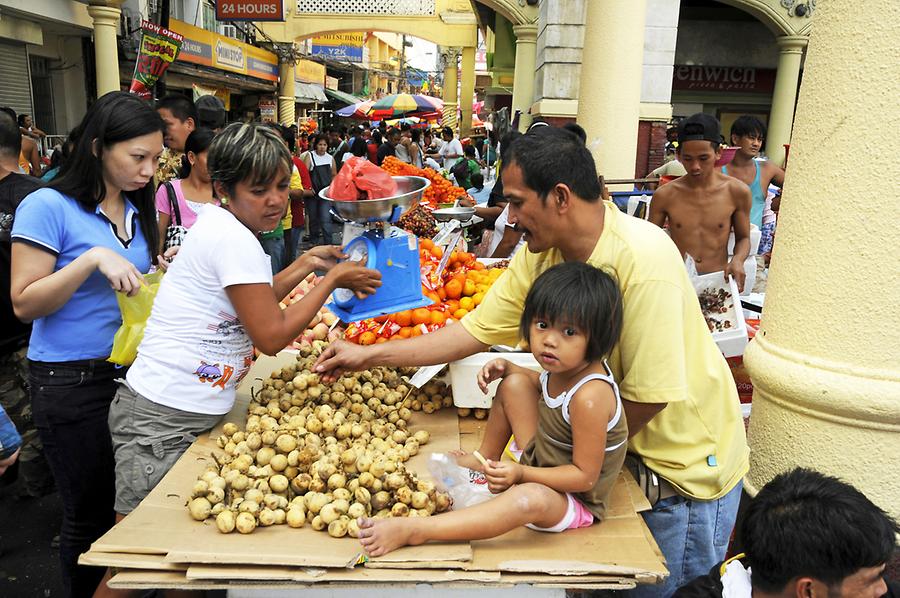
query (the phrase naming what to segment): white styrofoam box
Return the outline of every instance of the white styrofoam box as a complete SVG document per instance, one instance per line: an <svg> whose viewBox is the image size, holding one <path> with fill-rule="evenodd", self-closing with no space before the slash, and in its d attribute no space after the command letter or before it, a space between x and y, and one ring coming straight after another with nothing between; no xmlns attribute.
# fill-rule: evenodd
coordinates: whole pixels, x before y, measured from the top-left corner
<svg viewBox="0 0 900 598"><path fill-rule="evenodd" d="M484 365L495 359L505 359L517 365L539 372L543 370L530 352L481 352L449 364L449 371L454 403L458 407L481 408L490 408L500 380L492 382L488 387L488 393L482 393L477 384L477 375Z"/></svg>
<svg viewBox="0 0 900 598"><path fill-rule="evenodd" d="M725 288L731 295L731 305L729 311L724 315L735 324L734 329L711 333L719 349L725 357L732 357L742 355L748 342L748 334L744 317L743 311L740 307L740 297L737 285L733 278L729 277L727 284L721 271L697 276L693 280L695 290L698 295L704 290Z"/></svg>
<svg viewBox="0 0 900 598"><path fill-rule="evenodd" d="M757 263L756 258L761 240L761 232L757 225L750 223L750 251L748 256L744 263L744 268L746 276L743 295L748 296L755 284ZM729 236L728 247L728 251L729 259L733 254L735 241L734 232L732 231Z"/></svg>

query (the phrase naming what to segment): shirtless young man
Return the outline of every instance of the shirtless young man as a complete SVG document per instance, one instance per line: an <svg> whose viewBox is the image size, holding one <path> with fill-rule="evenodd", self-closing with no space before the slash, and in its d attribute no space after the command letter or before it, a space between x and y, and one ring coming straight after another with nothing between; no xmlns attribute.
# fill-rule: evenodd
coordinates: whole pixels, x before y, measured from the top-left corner
<svg viewBox="0 0 900 598"><path fill-rule="evenodd" d="M714 165L721 154L720 147L721 136L718 120L701 112L683 120L679 127L678 159L689 173L661 187L655 192L651 203L649 220L662 228L668 221L670 235L683 257L688 254L694 259L699 274L723 271L726 279L731 274L742 292L745 280L744 262L750 251L749 230L749 214L751 203L751 193L747 185L720 172ZM728 261L728 240L732 228L735 234L734 256Z"/></svg>
<svg viewBox="0 0 900 598"><path fill-rule="evenodd" d="M771 183L781 188L784 180L784 170L777 165L767 160L757 160L766 135L766 127L758 118L744 114L733 122L730 133L731 145L739 147L731 162L721 168L722 172L743 182L751 188L752 202L750 213L750 222L762 230L762 222L768 188ZM773 209L777 210L778 206L773 204Z"/></svg>

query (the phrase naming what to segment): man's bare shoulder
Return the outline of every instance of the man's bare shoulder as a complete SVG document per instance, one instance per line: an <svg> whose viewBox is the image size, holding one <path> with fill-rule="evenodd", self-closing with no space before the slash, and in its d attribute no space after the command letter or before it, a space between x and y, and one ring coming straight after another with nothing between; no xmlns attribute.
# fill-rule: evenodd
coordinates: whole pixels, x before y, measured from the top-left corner
<svg viewBox="0 0 900 598"><path fill-rule="evenodd" d="M683 193L686 192L687 188L685 184L679 178L657 188L654 193L653 197L653 201L661 200L666 201Z"/></svg>
<svg viewBox="0 0 900 598"><path fill-rule="evenodd" d="M724 180L723 182L729 198L733 200L737 206L744 202L752 202L752 193L750 187L745 183L733 177L722 175Z"/></svg>

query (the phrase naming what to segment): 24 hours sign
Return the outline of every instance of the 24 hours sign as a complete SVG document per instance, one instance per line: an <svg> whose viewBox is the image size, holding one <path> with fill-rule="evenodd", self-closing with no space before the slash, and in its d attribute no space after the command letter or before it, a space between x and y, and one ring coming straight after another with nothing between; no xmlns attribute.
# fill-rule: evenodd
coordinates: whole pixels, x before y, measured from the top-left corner
<svg viewBox="0 0 900 598"><path fill-rule="evenodd" d="M283 0L216 0L216 20L223 21L284 21Z"/></svg>

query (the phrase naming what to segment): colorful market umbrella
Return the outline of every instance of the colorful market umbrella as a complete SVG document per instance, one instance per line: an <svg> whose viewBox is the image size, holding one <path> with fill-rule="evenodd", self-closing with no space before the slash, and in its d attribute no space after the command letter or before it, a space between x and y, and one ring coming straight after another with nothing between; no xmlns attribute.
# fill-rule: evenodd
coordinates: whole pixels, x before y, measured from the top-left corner
<svg viewBox="0 0 900 598"><path fill-rule="evenodd" d="M418 94L396 94L386 96L374 102L368 112L368 117L374 119L390 119L443 111L443 101L435 97Z"/></svg>
<svg viewBox="0 0 900 598"><path fill-rule="evenodd" d="M336 116L351 118L361 120L368 120L367 112L371 107L374 102L371 100L366 100L366 101L355 103L340 109L335 112Z"/></svg>

